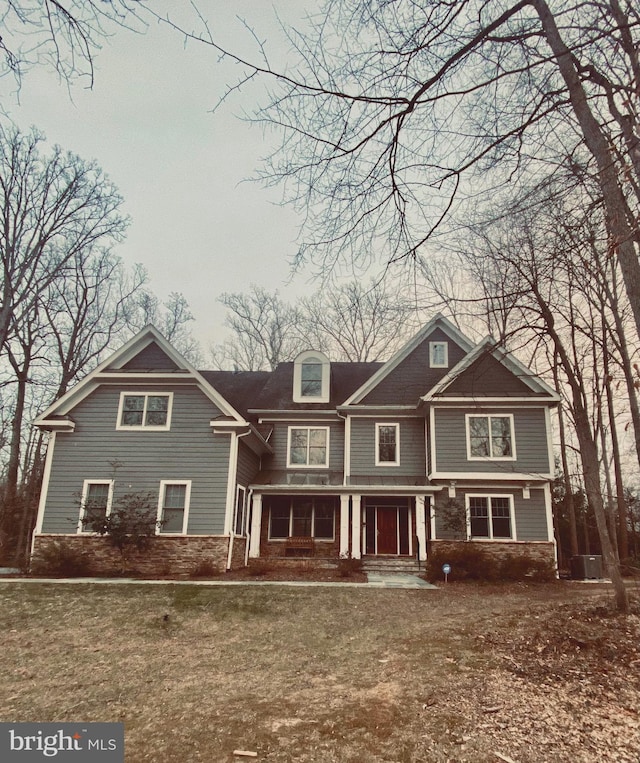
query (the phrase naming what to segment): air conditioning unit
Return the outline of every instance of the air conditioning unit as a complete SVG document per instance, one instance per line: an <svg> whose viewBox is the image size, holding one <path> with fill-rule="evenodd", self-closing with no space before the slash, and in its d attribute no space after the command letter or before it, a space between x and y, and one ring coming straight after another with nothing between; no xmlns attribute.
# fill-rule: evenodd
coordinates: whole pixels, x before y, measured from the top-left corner
<svg viewBox="0 0 640 763"><path fill-rule="evenodd" d="M602 556L598 555L578 555L571 557L571 578L577 580L602 579Z"/></svg>

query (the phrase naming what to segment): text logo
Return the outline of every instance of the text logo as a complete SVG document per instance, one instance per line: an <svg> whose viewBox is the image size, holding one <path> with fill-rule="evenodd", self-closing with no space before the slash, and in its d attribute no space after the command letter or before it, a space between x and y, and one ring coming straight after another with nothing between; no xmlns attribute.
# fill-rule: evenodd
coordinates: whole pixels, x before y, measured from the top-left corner
<svg viewBox="0 0 640 763"><path fill-rule="evenodd" d="M4 763L39 763L49 760L59 763L124 763L124 723L0 723L0 760Z"/></svg>

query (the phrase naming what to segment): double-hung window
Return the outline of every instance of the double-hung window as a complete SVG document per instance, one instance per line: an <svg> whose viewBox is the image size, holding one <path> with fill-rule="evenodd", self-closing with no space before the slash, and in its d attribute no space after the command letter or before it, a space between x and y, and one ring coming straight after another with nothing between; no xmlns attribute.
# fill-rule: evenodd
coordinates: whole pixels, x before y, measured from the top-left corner
<svg viewBox="0 0 640 763"><path fill-rule="evenodd" d="M472 495L467 496L470 533L470 538L501 539L513 539L512 503L512 496Z"/></svg>
<svg viewBox="0 0 640 763"><path fill-rule="evenodd" d="M170 424L172 404L172 393L153 393L121 392L117 428L119 430L157 430L164 431L170 429Z"/></svg>
<svg viewBox="0 0 640 763"><path fill-rule="evenodd" d="M467 414L467 436L468 458L472 460L488 459L495 460L515 460L515 453L513 415L489 415Z"/></svg>
<svg viewBox="0 0 640 763"><path fill-rule="evenodd" d="M186 534L191 486L191 481L162 481L160 485L158 512L158 532L162 534Z"/></svg>
<svg viewBox="0 0 640 763"><path fill-rule="evenodd" d="M80 520L78 528L78 532L99 532L102 524L110 513L113 493L113 480L85 480L83 487L81 505Z"/></svg>
<svg viewBox="0 0 640 763"><path fill-rule="evenodd" d="M329 467L329 427L289 427L288 446L288 467Z"/></svg>
<svg viewBox="0 0 640 763"><path fill-rule="evenodd" d="M390 466L399 465L400 461L399 452L399 425L396 423L376 423L376 457L375 461L376 465L388 465Z"/></svg>

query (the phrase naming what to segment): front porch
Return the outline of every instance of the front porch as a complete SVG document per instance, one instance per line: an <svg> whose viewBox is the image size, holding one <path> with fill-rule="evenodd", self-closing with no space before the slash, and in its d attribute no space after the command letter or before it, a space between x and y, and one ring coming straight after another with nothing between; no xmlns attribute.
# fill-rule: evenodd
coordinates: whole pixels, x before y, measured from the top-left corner
<svg viewBox="0 0 640 763"><path fill-rule="evenodd" d="M339 493L320 492L310 493L256 492L252 495L249 544L249 558L336 560L342 558L360 559L364 557L417 559L423 563L427 556L427 516L431 503L431 496L426 494L392 494L343 492Z"/></svg>

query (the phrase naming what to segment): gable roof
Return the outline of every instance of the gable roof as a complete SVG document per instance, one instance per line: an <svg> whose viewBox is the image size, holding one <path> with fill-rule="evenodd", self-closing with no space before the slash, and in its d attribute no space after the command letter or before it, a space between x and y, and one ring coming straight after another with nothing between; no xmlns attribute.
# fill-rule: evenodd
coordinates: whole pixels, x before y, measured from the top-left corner
<svg viewBox="0 0 640 763"><path fill-rule="evenodd" d="M486 336L428 392L421 399L425 401L446 398L446 396L477 397L485 397L536 396L550 399L557 403L560 399L558 393L537 376L514 356L503 348L490 336ZM497 391L477 381L495 375L495 367L505 371L511 376L500 376L502 387Z"/></svg>
<svg viewBox="0 0 640 763"><path fill-rule="evenodd" d="M473 343L465 336L446 318L442 314L438 313L397 352L390 360L385 363L372 375L346 400L345 405L354 405L362 403L365 398L425 341L436 329L440 330L466 353L474 347Z"/></svg>
<svg viewBox="0 0 640 763"><path fill-rule="evenodd" d="M49 422L68 415L71 410L97 388L100 383L118 378L137 382L144 381L182 382L193 381L210 400L219 408L223 415L239 422L243 421L244 417L166 340L154 326L148 325L99 365L84 379L74 386L50 406L35 420L34 425L44 427ZM152 371L139 369L133 360L141 354L151 352L162 361L162 368Z"/></svg>

